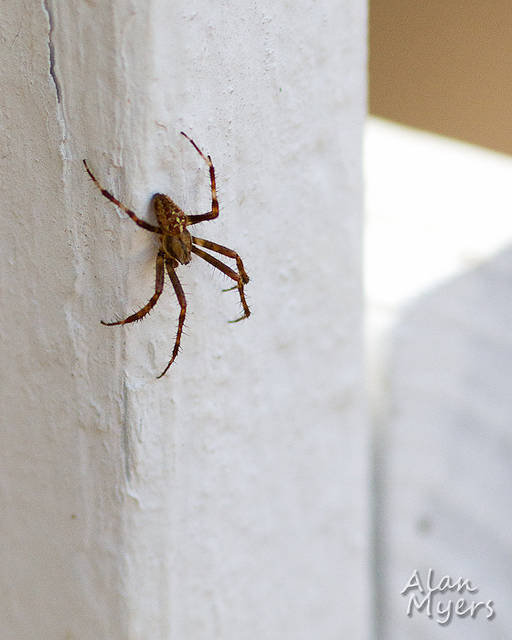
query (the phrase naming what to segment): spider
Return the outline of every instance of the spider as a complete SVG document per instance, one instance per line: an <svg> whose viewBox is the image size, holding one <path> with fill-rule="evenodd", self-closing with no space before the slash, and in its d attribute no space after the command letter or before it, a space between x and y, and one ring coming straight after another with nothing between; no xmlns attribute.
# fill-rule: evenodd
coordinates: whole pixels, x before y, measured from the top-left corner
<svg viewBox="0 0 512 640"><path fill-rule="evenodd" d="M107 326L122 325L134 322L146 316L156 304L164 288L165 269L167 271L180 307L178 327L171 359L158 378L163 377L178 355L186 314L187 303L183 289L176 273L176 268L181 264L189 264L194 253L233 280L237 284L229 290L238 289L243 311L242 317L230 322L237 322L250 316L250 311L244 293L244 285L248 283L249 279L239 255L234 251L211 241L192 236L186 227L217 218L219 214L219 208L216 192L215 172L210 156L205 156L193 140L186 133L180 132L189 141L209 167L212 203L210 212L197 215L188 215L166 195L157 193L151 197L158 225L153 225L141 219L100 185L84 158L83 162L88 174L104 196L122 210L140 227L160 236L160 245L156 259L156 273L155 292L147 304L138 311L123 320L112 322L100 321ZM236 271L202 249L206 249L236 260Z"/></svg>

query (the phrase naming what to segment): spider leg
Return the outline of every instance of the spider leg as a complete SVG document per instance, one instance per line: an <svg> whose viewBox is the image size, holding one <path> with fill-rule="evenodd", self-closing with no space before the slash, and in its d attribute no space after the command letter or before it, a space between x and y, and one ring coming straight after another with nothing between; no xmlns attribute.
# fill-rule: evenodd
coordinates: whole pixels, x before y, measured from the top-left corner
<svg viewBox="0 0 512 640"><path fill-rule="evenodd" d="M196 244L205 248L216 252L233 259L236 261L239 274L243 284L247 284L249 281L249 277L246 272L241 258L235 251L211 241L195 237L192 237L192 241Z"/></svg>
<svg viewBox="0 0 512 640"><path fill-rule="evenodd" d="M183 289L175 271L176 261L168 258L165 261L166 268L180 306L180 313L177 333L171 359L161 374L156 378L158 379L163 377L178 355L180 346L180 342L185 320L187 303Z"/></svg>
<svg viewBox="0 0 512 640"><path fill-rule="evenodd" d="M112 322L107 322L101 321L102 324L106 326L122 325L136 321L141 319L150 312L150 311L156 304L164 288L164 278L165 274L164 267L165 255L163 251L159 251L156 260L156 269L155 290L154 294L146 305L138 311L124 320Z"/></svg>
<svg viewBox="0 0 512 640"><path fill-rule="evenodd" d="M211 185L212 203L212 210L208 213L196 215L187 215L187 225L193 225L208 220L217 218L219 214L219 207L216 192L215 170L210 156L205 156L196 144L188 135L183 132L181 132L183 136L187 138L209 167Z"/></svg>
<svg viewBox="0 0 512 640"><path fill-rule="evenodd" d="M152 225L141 219L132 211L115 198L111 193L104 189L88 167L86 160L84 158L83 162L90 177L100 190L103 196L112 202L128 215L137 225L149 231L161 234L162 232L159 227Z"/></svg>
<svg viewBox="0 0 512 640"><path fill-rule="evenodd" d="M242 274L236 272L216 258L205 252L192 244L191 251L219 270L227 276L236 282L240 297L244 313L241 317L231 322L237 322L250 316L250 310L246 301L244 290L244 286L245 282L243 278ZM231 250L222 247L222 250L229 251ZM244 270L243 272L248 281L247 275ZM193 239L194 243L198 239ZM202 243L207 242L203 240Z"/></svg>

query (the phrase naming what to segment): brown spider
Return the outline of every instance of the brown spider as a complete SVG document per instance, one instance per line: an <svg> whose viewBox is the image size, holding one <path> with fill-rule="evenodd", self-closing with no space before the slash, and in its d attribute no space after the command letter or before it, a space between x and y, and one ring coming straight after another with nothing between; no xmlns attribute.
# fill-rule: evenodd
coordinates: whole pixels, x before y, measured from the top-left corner
<svg viewBox="0 0 512 640"><path fill-rule="evenodd" d="M83 160L86 170L103 195L122 210L139 226L160 236L160 245L156 260L156 273L155 292L147 304L138 311L124 320L109 323L101 321L106 326L122 325L142 319L156 304L164 288L165 266L180 306L180 313L177 333L171 359L158 378L163 376L177 357L186 314L186 297L175 270L180 264L189 264L193 252L237 283L233 288L238 288L244 314L232 323L249 317L250 311L244 295L244 285L250 281L240 257L235 251L210 241L192 236L186 227L217 218L219 214L219 208L216 192L215 172L210 156L205 156L192 139L181 131L183 136L187 138L209 167L212 199L211 212L197 215L188 215L165 194L155 194L152 198L155 214L159 225L155 226L141 219L118 200L111 193L104 189L88 167L86 160ZM235 260L238 273L213 256L198 247L205 248Z"/></svg>

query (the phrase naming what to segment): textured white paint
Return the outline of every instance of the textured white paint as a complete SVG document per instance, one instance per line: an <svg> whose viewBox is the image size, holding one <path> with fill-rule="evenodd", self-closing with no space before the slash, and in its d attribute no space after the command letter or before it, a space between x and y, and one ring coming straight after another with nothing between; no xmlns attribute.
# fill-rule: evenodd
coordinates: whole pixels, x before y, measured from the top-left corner
<svg viewBox="0 0 512 640"><path fill-rule="evenodd" d="M1 234L0 303L2 308L0 389L2 411L0 493L0 636L11 639L204 639L367 638L370 622L367 563L368 455L362 391L360 258L361 178L360 140L365 106L365 4L357 0L296 3L165 2L25 1L2 7ZM177 321L177 303L168 291L150 318L128 328L106 328L99 322L131 311L147 301L154 284L155 241L102 198L82 169L85 156L99 179L126 203L151 220L150 194L163 190L193 213L208 210L208 170L179 130L189 133L216 164L221 207L220 220L202 225L196 233L240 251L252 279L247 289L254 316L241 324L227 324L239 311L236 292L221 293L226 281L199 259L179 270L190 306L181 355L163 380L154 379L169 359Z"/></svg>
<svg viewBox="0 0 512 640"><path fill-rule="evenodd" d="M367 249L368 320L374 414L377 427L378 582L379 638L388 640L434 639L453 640L506 638L512 636L511 588L512 458L511 403L512 362L512 161L509 157L373 119L367 129L366 166L368 222ZM470 580L477 593L450 592L435 597L432 619L424 612L406 615L409 598L419 591L411 591L407 597L399 594L416 568L425 583L429 567L435 570L434 585L445 575ZM494 601L495 619L486 620L487 610L481 607L475 617L456 618L443 627L437 623L436 605L464 597L468 603Z"/></svg>

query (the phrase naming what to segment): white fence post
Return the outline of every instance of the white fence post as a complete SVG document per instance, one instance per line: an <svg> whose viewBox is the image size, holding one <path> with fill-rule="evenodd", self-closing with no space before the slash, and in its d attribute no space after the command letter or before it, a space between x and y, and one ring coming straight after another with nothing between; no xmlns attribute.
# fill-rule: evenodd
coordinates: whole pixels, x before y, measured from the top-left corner
<svg viewBox="0 0 512 640"><path fill-rule="evenodd" d="M361 332L361 135L365 109L365 4L357 0L325 0L310 4L151 1L146 3L43 0L42 4L24 1L3 7L0 58L2 70L1 239L0 302L2 308L0 390L2 412L0 490L0 636L12 639L292 639L368 638L370 619L368 563L368 440L362 389ZM153 192L165 192L192 214L209 210L208 168L179 131L186 131L214 161L220 201L220 219L203 224L193 233L239 251L252 278L246 289L253 315L242 323L227 324L240 310L236 291L221 293L229 284L198 257L177 271L189 300L187 322L180 355L164 378L156 380L171 355L179 308L169 285L150 318L128 327L104 327L99 323L129 314L148 300L154 287L155 237L141 229L102 196L83 170L83 157L106 188L150 222L155 220L147 205Z"/></svg>

